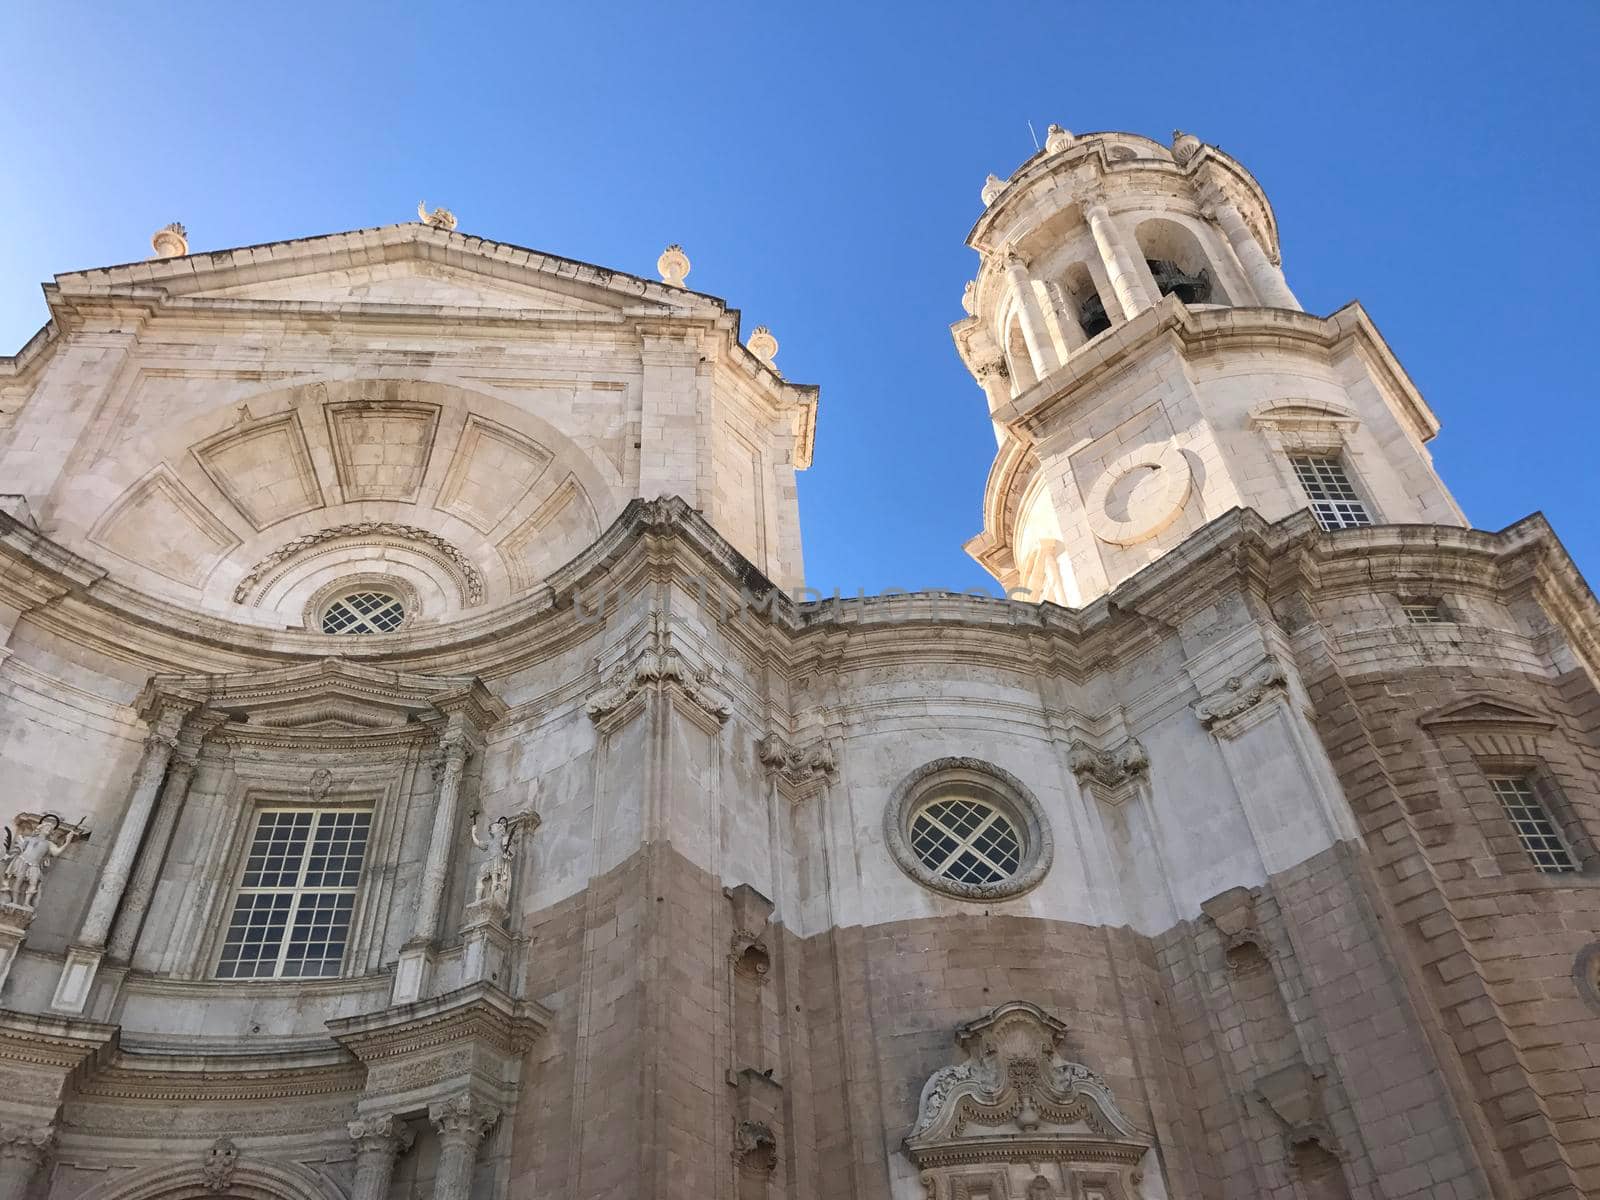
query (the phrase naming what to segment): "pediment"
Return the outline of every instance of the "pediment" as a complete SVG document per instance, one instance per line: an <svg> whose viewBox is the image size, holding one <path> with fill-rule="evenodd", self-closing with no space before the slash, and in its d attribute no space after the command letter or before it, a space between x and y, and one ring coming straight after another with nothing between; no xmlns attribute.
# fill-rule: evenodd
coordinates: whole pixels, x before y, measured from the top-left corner
<svg viewBox="0 0 1600 1200"><path fill-rule="evenodd" d="M528 249L419 224L402 224L58 275L54 289L67 298L91 289L158 289L168 297L194 303L238 301L266 303L478 308L521 313L600 314L619 311L696 312L719 305L711 298L635 276Z"/></svg>
<svg viewBox="0 0 1600 1200"><path fill-rule="evenodd" d="M1463 732L1500 730L1509 732L1542 733L1554 728L1555 722L1546 714L1493 697L1477 696L1435 710L1421 717L1419 723L1430 730Z"/></svg>
<svg viewBox="0 0 1600 1200"><path fill-rule="evenodd" d="M1360 419L1356 412L1343 406L1325 401L1304 399L1275 401L1256 407L1250 414L1249 423L1253 429L1271 429L1286 432L1331 429L1351 432L1360 426Z"/></svg>

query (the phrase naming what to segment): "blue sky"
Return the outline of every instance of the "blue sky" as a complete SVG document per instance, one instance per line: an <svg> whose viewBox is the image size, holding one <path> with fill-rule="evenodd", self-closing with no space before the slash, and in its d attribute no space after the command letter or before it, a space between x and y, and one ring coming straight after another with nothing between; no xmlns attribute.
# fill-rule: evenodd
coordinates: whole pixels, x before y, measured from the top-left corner
<svg viewBox="0 0 1600 1200"><path fill-rule="evenodd" d="M1265 185L1278 213L1288 279L1308 309L1323 314L1359 297L1444 423L1435 461L1475 525L1495 529L1542 507L1586 571L1600 571L1600 524L1593 516L1598 415L1590 297L1600 285L1597 6L1590 4L969 4L880 5L17 5L9 12L0 117L6 160L0 175L0 353L13 353L46 318L37 284L55 273L144 257L154 228L181 219L198 251L413 219L417 199L452 207L466 231L647 275L664 244L682 241L695 263L690 282L774 329L788 378L822 385L816 463L800 483L809 582L818 588L964 587L988 581L959 547L980 525L980 497L993 446L981 393L959 364L947 332L976 259L963 245L986 173L1009 174L1051 120L1075 130L1125 129L1163 138L1178 125L1238 156Z"/></svg>

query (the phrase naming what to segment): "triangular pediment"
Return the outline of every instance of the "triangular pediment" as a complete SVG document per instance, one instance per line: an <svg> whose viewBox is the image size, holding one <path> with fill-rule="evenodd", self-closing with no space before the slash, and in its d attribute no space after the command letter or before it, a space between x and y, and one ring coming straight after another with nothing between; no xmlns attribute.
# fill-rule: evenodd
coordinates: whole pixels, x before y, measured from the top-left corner
<svg viewBox="0 0 1600 1200"><path fill-rule="evenodd" d="M66 297L88 287L158 289L170 298L188 301L476 308L514 312L604 313L653 309L663 314L722 308L713 298L601 267L415 222L59 275L54 286Z"/></svg>
<svg viewBox="0 0 1600 1200"><path fill-rule="evenodd" d="M1555 723L1548 715L1494 697L1476 696L1435 710L1423 716L1419 722L1426 728L1437 730L1443 729L1462 730L1493 729L1542 732L1552 729Z"/></svg>

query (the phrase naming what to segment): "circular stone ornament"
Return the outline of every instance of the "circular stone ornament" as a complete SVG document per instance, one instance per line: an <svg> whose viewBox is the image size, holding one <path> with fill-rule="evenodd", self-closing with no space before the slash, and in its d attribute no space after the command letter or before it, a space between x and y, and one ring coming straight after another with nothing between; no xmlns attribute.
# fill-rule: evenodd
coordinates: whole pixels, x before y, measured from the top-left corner
<svg viewBox="0 0 1600 1200"><path fill-rule="evenodd" d="M1129 547L1156 536L1178 519L1193 487L1193 474L1186 455L1170 442L1140 446L1109 464L1089 492L1085 504L1091 530L1102 542ZM1126 505L1126 515L1114 515L1109 506L1115 490Z"/></svg>
<svg viewBox="0 0 1600 1200"><path fill-rule="evenodd" d="M968 756L936 759L915 770L897 786L885 810L885 841L898 866L924 887L955 898L978 901L998 900L1020 895L1038 884L1052 865L1054 846L1048 820L1037 800L1019 779L991 763Z"/></svg>

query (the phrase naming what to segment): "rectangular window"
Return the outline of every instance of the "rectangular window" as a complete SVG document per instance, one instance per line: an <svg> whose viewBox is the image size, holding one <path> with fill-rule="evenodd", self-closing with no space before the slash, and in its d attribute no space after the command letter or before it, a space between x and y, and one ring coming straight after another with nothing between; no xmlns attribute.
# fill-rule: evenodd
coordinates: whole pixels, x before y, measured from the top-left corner
<svg viewBox="0 0 1600 1200"><path fill-rule="evenodd" d="M1408 622L1413 625L1441 625L1450 623L1441 604L1437 601L1419 599L1404 601L1401 607Z"/></svg>
<svg viewBox="0 0 1600 1200"><path fill-rule="evenodd" d="M371 811L294 809L259 812L216 974L223 979L302 978L337 976L341 966L371 822Z"/></svg>
<svg viewBox="0 0 1600 1200"><path fill-rule="evenodd" d="M1317 456L1297 455L1290 459L1318 522L1325 531L1372 525L1372 519L1349 479L1341 458L1334 456Z"/></svg>
<svg viewBox="0 0 1600 1200"><path fill-rule="evenodd" d="M1489 781L1517 835L1523 847L1538 870L1547 873L1574 873L1578 867L1548 812L1536 793L1533 778L1529 775L1490 775Z"/></svg>

